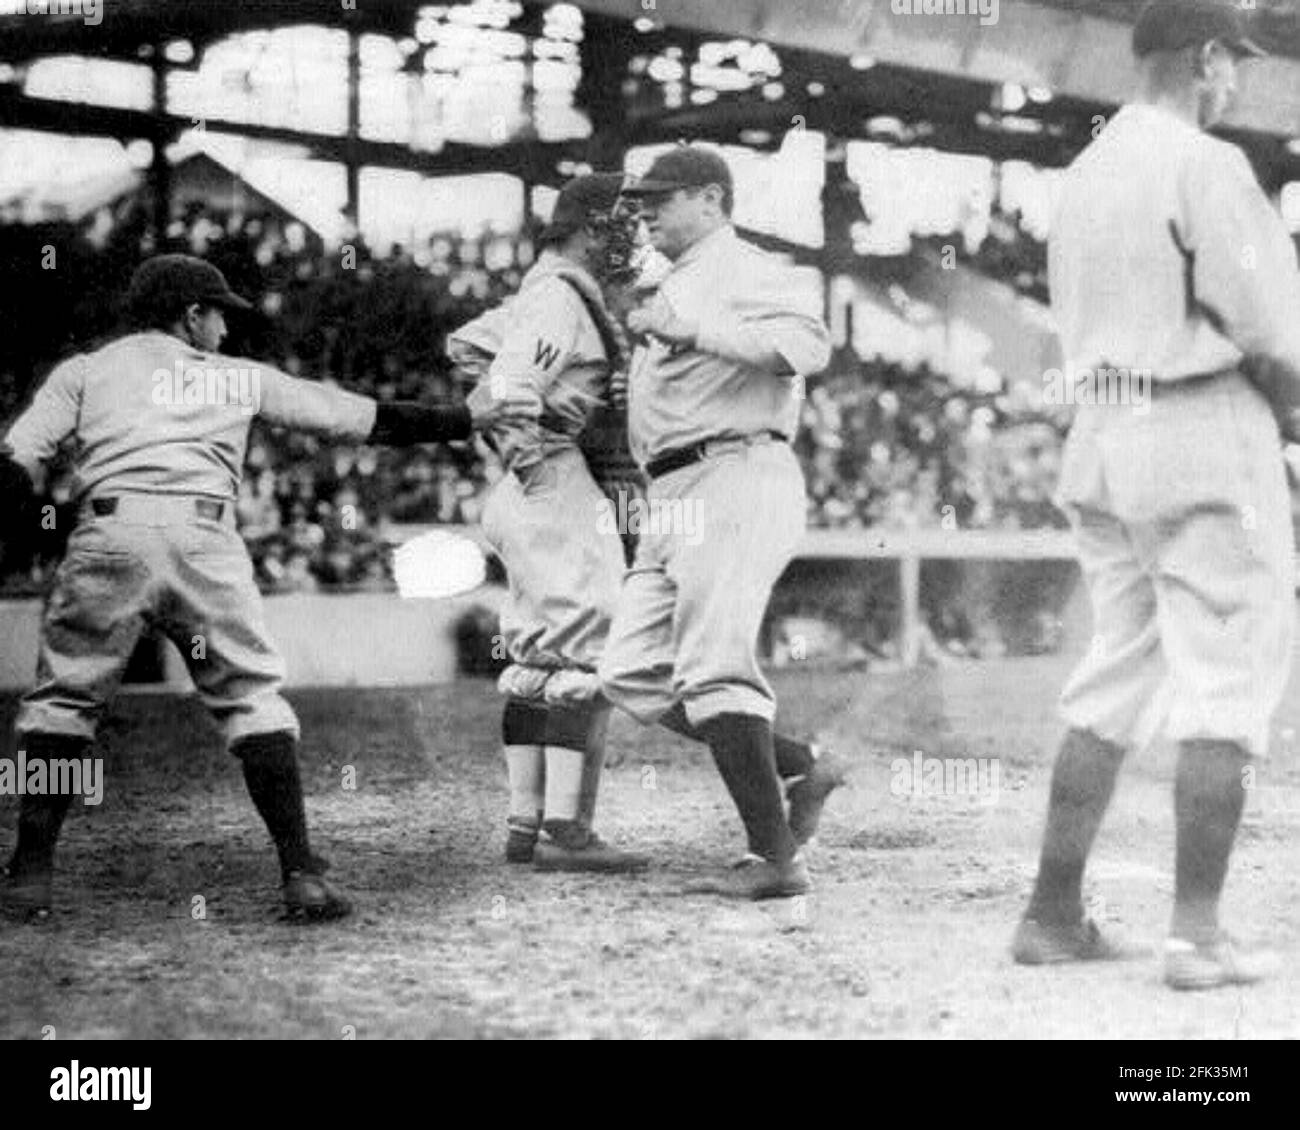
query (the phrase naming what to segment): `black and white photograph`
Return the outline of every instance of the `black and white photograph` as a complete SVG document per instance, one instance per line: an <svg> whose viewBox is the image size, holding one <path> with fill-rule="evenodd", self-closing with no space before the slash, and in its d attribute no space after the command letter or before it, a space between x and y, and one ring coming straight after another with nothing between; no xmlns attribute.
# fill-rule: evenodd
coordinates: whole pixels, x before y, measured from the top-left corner
<svg viewBox="0 0 1300 1130"><path fill-rule="evenodd" d="M1158 1041L1087 1068L1101 1106L1249 1104L1263 1080L1247 1044L1300 1038L1300 691L1296 525L1300 477L1300 2L1273 0L0 0L0 1039L54 1043L22 1084L38 1104L93 1101L146 1112L166 1070L133 1041L1035 1041ZM1202 1066L1171 1053L1184 1041L1221 1041Z"/></svg>

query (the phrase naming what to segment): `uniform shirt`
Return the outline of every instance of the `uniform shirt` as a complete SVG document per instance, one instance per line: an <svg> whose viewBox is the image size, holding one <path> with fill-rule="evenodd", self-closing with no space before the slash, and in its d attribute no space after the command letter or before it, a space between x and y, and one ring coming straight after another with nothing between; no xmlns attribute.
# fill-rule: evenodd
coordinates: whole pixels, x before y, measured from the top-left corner
<svg viewBox="0 0 1300 1130"><path fill-rule="evenodd" d="M468 324L449 338L448 351L453 360L471 372L486 365L485 379L497 393L510 392L532 397L542 408L539 422L491 429L491 440L507 468L526 478L530 470L554 450L574 448L581 433L608 396L610 363L600 334L582 298L574 291L577 284L600 312L605 309L599 287L590 274L552 250L546 250L524 278L519 293L502 306Z"/></svg>
<svg viewBox="0 0 1300 1130"><path fill-rule="evenodd" d="M66 439L76 439L74 497L92 497L124 492L189 494L233 500L241 477L250 427L254 415L274 425L359 441L366 439L375 427L375 401L333 387L301 380L262 364L198 350L162 331L127 335L92 353L75 356L55 367L5 439L16 461L34 475Z"/></svg>
<svg viewBox="0 0 1300 1130"><path fill-rule="evenodd" d="M824 370L831 357L830 337L816 298L797 286L789 269L777 258L740 239L731 226L725 226L693 245L678 259L660 284L660 294L681 316L700 326L695 348L673 347L653 338L635 351L629 382L629 422L632 452L643 466L665 452L717 437L750 435L773 429L793 438L800 413L795 379Z"/></svg>
<svg viewBox="0 0 1300 1130"><path fill-rule="evenodd" d="M1260 355L1300 367L1300 282L1294 245L1242 152L1156 106L1127 104L1069 169L1055 211L1048 250L1052 303L1070 372L1104 366L1150 371L1153 380L1170 381L1233 367L1249 356Z"/></svg>

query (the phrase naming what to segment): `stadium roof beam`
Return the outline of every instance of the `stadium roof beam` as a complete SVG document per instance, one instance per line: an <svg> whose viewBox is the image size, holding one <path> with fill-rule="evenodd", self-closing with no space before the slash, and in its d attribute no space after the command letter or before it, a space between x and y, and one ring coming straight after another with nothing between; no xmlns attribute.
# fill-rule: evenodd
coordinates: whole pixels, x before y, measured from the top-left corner
<svg viewBox="0 0 1300 1130"><path fill-rule="evenodd" d="M588 139L547 142L534 139L509 141L488 148L450 141L437 151L414 149L402 143L371 140L361 137L350 143L347 135L330 135L209 117L204 120L204 129L309 148L315 158L346 163L350 150L360 164L409 169L431 175L454 175L507 172L531 183L558 185L563 179L557 168L559 161L583 161L587 154ZM119 139L158 138L160 119L174 136L193 126L189 116L110 107L29 97L10 87L0 86L0 126L90 136L105 136ZM662 114L639 123L629 144L636 145L677 140L680 126Z"/></svg>
<svg viewBox="0 0 1300 1130"><path fill-rule="evenodd" d="M731 38L741 35L791 48L838 56L868 55L876 61L993 84L1013 82L1104 105L1120 105L1134 87L1137 77L1130 50L1131 25L1085 12L1027 2L1001 2L996 25L981 26L979 14L963 16L894 15L890 0L805 0L798 4L773 3L769 0L713 0L685 5L667 0L654 10L638 13L662 26ZM1226 124L1230 128L1293 138L1300 135L1300 60L1272 56L1243 70L1241 104ZM573 0L581 9L613 18L629 18L630 0Z"/></svg>
<svg viewBox="0 0 1300 1130"><path fill-rule="evenodd" d="M24 15L0 17L0 33L10 60L66 52L95 54L100 57L139 60L138 48L163 40L188 39L198 47L239 32L300 24L353 28L358 31L408 35L417 4L409 0L359 0L351 9L336 0L277 0L273 3L220 3L213 0L104 0L101 23L89 26L79 17L50 18Z"/></svg>
<svg viewBox="0 0 1300 1130"><path fill-rule="evenodd" d="M435 175L509 172L534 182L555 184L563 179L555 168L560 159L582 160L585 141L558 142L516 141L489 148L450 142L437 152L413 149L403 144L358 138L352 147L360 164L404 168ZM123 139L156 137L158 116L152 112L31 98L0 87L0 126ZM302 132L285 128L207 118L204 127L213 131L307 147L315 157L345 163L350 148L347 137ZM192 126L192 118L167 114L162 120L174 127L175 135Z"/></svg>

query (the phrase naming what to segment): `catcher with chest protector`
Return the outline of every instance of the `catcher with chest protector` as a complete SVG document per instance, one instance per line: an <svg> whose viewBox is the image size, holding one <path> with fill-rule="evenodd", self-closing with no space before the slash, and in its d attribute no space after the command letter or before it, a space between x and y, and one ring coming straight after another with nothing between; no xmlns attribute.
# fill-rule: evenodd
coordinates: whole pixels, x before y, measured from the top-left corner
<svg viewBox="0 0 1300 1130"><path fill-rule="evenodd" d="M627 453L625 414L616 406L613 384L623 360L620 331L606 304L604 291L627 267L636 221L619 210L621 175L595 174L576 178L563 187L540 243L541 253L515 297L450 336L447 350L461 372L490 387L536 398L540 420L495 428L485 437L505 468L484 509L483 532L506 566L509 590L500 622L509 665L498 680L505 702L501 727L509 789L505 858L543 870L625 872L645 868L645 857L617 849L597 836L593 826L611 709L595 672L616 606L625 565L624 546L612 514L611 497L636 489L636 468Z"/></svg>

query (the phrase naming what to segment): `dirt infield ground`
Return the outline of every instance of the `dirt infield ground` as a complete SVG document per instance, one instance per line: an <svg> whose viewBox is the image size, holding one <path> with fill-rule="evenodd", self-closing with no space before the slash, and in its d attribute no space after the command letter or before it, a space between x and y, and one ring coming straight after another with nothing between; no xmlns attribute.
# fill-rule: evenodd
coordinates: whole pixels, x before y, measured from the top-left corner
<svg viewBox="0 0 1300 1130"><path fill-rule="evenodd" d="M1156 952L1169 910L1173 835L1168 750L1129 766L1100 842L1089 886L1105 919L1152 955L1116 966L1035 971L1013 967L1005 950L1032 876L1056 732L1052 701L1068 664L1061 660L1005 660L904 674L803 670L776 677L788 727L830 735L854 764L852 788L833 801L813 863L817 890L808 900L756 906L679 893L690 881L736 857L740 828L705 752L617 719L611 741L620 761L606 774L602 827L608 838L650 850L658 865L644 877L601 879L533 874L501 862L503 775L494 741L499 705L489 683L470 682L418 692L320 692L294 696L304 722L304 758L316 842L361 904L353 920L311 929L279 923L274 858L237 773L194 703L124 698L104 728L106 791L101 807L75 806L65 837L55 916L43 925L0 924L0 1038L40 1038L47 1025L61 1038L562 1036L567 1037L1300 1037L1300 764L1291 727L1300 730L1300 687L1294 688L1278 726L1281 755L1259 774L1230 880L1226 917L1245 940L1269 939L1285 958L1281 975L1260 989L1182 996L1162 989ZM895 796L891 761L920 749L929 757L1000 757L997 798ZM0 801L0 845L11 847L17 803ZM355 789L343 788L345 767L355 766Z"/></svg>

